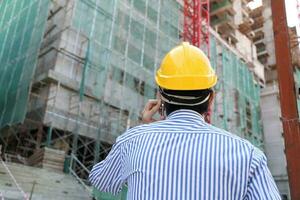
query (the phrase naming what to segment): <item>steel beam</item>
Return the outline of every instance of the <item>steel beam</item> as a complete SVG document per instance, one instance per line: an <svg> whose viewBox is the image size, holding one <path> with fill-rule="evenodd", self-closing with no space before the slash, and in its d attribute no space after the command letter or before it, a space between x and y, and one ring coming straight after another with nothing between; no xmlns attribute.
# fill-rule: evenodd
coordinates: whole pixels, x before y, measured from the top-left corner
<svg viewBox="0 0 300 200"><path fill-rule="evenodd" d="M293 73L292 59L291 56L289 40L289 36L287 24L285 8L285 4L284 0L272 0L271 3L275 44L276 62L278 77L281 110L285 144L285 150L287 162L287 166L291 196L292 200L300 200L300 143L299 122L297 106L295 85Z"/></svg>

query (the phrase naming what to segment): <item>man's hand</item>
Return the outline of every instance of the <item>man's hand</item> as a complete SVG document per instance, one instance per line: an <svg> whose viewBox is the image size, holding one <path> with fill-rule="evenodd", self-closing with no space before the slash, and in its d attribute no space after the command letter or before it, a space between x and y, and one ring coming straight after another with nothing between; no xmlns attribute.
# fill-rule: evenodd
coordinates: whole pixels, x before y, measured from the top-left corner
<svg viewBox="0 0 300 200"><path fill-rule="evenodd" d="M149 100L146 104L144 109L142 113L142 122L145 123L149 123L157 121L152 117L159 111L161 104L161 100L159 99L153 99ZM161 117L161 121L163 118L164 117Z"/></svg>

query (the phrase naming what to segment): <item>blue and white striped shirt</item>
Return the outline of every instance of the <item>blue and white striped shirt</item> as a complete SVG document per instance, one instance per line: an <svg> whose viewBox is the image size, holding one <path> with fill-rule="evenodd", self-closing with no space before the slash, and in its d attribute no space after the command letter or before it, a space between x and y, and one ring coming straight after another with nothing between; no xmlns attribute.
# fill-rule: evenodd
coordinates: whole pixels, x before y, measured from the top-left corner
<svg viewBox="0 0 300 200"><path fill-rule="evenodd" d="M121 189L122 185L127 182L128 186L127 200L134 200L222 200L255 200L280 200L279 193L272 176L267 166L266 158L262 152L247 141L237 136L208 124L204 122L204 119L196 112L189 110L180 110L172 113L165 120L149 124L138 126L129 130L118 138L107 158L93 167L89 178L92 184L98 189L105 192L118 193Z"/></svg>

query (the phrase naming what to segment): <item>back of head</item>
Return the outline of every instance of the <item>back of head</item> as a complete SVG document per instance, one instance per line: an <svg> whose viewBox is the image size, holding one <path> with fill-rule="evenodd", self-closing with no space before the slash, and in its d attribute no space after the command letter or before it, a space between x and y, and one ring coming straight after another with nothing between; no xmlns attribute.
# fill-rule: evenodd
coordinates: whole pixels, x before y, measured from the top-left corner
<svg viewBox="0 0 300 200"><path fill-rule="evenodd" d="M214 70L212 68L208 58L200 49L185 42L170 51L164 58L156 74L155 80L159 87L159 90L166 109L167 115L176 110L183 109L188 109L193 110L203 115L208 109L210 100L213 98L213 92L212 88L217 82L217 77Z"/></svg>
<svg viewBox="0 0 300 200"><path fill-rule="evenodd" d="M187 91L179 90L169 90L160 88L161 99L163 100L167 115L177 110L184 109L192 110L197 112L200 114L204 114L209 111L208 110L210 100L213 96L213 90L211 89L197 90L185 90Z"/></svg>

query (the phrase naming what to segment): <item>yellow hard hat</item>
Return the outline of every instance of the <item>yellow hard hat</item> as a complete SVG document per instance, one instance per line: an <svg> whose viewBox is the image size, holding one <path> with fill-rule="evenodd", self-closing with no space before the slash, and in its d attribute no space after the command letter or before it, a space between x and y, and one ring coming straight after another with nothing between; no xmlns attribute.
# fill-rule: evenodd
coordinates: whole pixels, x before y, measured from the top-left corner
<svg viewBox="0 0 300 200"><path fill-rule="evenodd" d="M162 88L173 90L199 90L211 88L217 83L217 77L214 70L212 68L209 60L205 54L198 48L192 45L187 42L183 42L182 44L172 49L164 58L160 66L156 73L155 79L157 84Z"/></svg>

